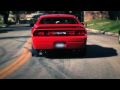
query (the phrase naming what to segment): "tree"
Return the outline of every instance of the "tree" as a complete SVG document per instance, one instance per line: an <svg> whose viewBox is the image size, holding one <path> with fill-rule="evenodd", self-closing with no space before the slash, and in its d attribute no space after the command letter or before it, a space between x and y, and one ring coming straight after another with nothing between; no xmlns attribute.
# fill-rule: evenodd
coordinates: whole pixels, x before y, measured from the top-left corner
<svg viewBox="0 0 120 90"><path fill-rule="evenodd" d="M19 11L13 11L13 14L17 15L16 16L16 23L19 23L20 19L19 13L21 12Z"/></svg>
<svg viewBox="0 0 120 90"><path fill-rule="evenodd" d="M3 16L4 22L4 24L8 24L9 11L0 11L0 12Z"/></svg>
<svg viewBox="0 0 120 90"><path fill-rule="evenodd" d="M120 18L120 11L110 11L108 12L109 14L109 18L112 20L119 20Z"/></svg>

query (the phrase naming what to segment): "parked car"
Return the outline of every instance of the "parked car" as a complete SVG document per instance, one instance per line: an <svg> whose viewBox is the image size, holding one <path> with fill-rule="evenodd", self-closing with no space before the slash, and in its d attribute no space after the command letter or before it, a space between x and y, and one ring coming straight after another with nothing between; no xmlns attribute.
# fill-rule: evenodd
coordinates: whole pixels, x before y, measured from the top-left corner
<svg viewBox="0 0 120 90"><path fill-rule="evenodd" d="M40 13L42 14L35 15L30 19L31 23L30 21L30 26L33 26L41 15L44 15L44 13Z"/></svg>
<svg viewBox="0 0 120 90"><path fill-rule="evenodd" d="M32 56L38 56L42 55L41 53L53 50L64 50L69 51L67 50L74 51L79 55L86 55L87 45L86 46L87 40L87 32L84 26L78 19L76 16L68 14L46 14L48 15L44 15L40 16L40 17L34 25L31 32L32 42Z"/></svg>
<svg viewBox="0 0 120 90"><path fill-rule="evenodd" d="M120 45L120 31L119 29L118 36L118 41Z"/></svg>

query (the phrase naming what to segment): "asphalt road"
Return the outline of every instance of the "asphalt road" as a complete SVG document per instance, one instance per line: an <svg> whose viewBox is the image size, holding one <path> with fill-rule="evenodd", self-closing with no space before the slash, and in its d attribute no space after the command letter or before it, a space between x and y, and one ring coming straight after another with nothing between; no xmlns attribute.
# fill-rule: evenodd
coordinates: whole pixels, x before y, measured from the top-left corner
<svg viewBox="0 0 120 90"><path fill-rule="evenodd" d="M116 37L99 34L92 33L88 32L87 53L88 54L84 57L79 56L75 56L74 53L68 52L58 52L46 54L44 57L32 57L31 54L31 42L30 35L31 27L24 26L18 26L14 27L11 27L15 29L13 30L0 31L0 79L120 79L120 46L118 43L118 38Z"/></svg>

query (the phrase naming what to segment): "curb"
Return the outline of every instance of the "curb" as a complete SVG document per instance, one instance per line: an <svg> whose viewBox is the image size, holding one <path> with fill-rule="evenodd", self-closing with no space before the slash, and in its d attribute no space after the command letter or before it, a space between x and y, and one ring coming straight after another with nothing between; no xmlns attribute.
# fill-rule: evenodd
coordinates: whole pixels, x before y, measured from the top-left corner
<svg viewBox="0 0 120 90"><path fill-rule="evenodd" d="M114 33L102 31L93 29L86 28L87 30L88 31L96 33L103 34L111 36L115 36L118 37L119 36L118 33Z"/></svg>

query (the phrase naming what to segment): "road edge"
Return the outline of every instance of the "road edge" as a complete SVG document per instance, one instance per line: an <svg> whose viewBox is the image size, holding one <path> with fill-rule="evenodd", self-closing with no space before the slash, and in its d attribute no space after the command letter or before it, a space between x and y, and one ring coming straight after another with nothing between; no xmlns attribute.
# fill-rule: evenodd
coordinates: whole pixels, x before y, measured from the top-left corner
<svg viewBox="0 0 120 90"><path fill-rule="evenodd" d="M97 33L106 35L118 37L118 33L107 32L98 30L87 28L86 29L86 30L94 33Z"/></svg>

